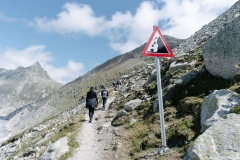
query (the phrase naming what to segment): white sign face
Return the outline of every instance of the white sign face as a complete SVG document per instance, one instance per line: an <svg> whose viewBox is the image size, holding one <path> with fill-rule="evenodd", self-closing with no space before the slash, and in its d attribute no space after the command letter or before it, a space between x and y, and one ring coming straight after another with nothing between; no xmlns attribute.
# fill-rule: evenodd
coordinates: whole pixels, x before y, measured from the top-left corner
<svg viewBox="0 0 240 160"><path fill-rule="evenodd" d="M158 42L160 40L157 40L161 37L160 36L158 32L155 32L154 36L151 42L150 43L149 47L147 48L147 52L152 52L157 53L158 49L158 45L159 47Z"/></svg>

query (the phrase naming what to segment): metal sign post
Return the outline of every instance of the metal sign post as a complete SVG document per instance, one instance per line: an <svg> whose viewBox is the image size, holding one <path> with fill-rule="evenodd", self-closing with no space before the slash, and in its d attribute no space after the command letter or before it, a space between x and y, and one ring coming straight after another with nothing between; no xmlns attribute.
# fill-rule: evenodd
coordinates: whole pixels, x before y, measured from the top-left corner
<svg viewBox="0 0 240 160"><path fill-rule="evenodd" d="M162 146L159 148L158 153L161 153L166 151L167 150L168 150L166 142L165 126L164 121L164 113L162 95L162 90L160 68L160 57L166 57L170 58L174 56L171 49L170 48L160 30L157 26L153 26L153 32L150 37L142 53L143 56L153 56L155 57L156 65L157 80L158 94L159 110L160 116L161 132Z"/></svg>
<svg viewBox="0 0 240 160"><path fill-rule="evenodd" d="M159 111L160 115L161 133L162 145L160 149L159 147L158 153L161 153L166 151L167 150L166 137L165 131L164 114L163 104L162 95L162 87L161 82L160 63L160 59L159 57L155 57L156 65L157 79L158 95Z"/></svg>

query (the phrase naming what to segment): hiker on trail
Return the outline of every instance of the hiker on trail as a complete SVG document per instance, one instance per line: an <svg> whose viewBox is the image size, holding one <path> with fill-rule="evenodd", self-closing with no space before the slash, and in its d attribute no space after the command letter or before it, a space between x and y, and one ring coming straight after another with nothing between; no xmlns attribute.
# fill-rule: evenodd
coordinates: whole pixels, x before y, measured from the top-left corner
<svg viewBox="0 0 240 160"><path fill-rule="evenodd" d="M103 102L103 105L102 110L105 110L105 106L107 101L108 93L108 92L105 87L104 88L101 93L102 98Z"/></svg>
<svg viewBox="0 0 240 160"><path fill-rule="evenodd" d="M121 84L121 80L118 80L117 83L117 88L119 88L122 83Z"/></svg>
<svg viewBox="0 0 240 160"><path fill-rule="evenodd" d="M113 85L114 88L116 86L116 82L114 81L112 85Z"/></svg>
<svg viewBox="0 0 240 160"><path fill-rule="evenodd" d="M89 123L93 122L92 121L92 120L94 113L95 108L98 106L98 101L97 94L94 90L94 87L90 87L90 91L88 93L87 91L86 104L86 108L89 108L89 120L90 118Z"/></svg>

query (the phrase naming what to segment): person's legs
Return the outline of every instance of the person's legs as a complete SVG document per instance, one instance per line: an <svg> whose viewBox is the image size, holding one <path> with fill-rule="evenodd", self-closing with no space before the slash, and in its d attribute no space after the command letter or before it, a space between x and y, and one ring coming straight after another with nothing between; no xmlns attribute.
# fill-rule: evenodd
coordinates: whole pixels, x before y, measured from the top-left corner
<svg viewBox="0 0 240 160"><path fill-rule="evenodd" d="M103 109L105 109L106 101L107 101L107 97L103 97L102 99L103 101Z"/></svg>
<svg viewBox="0 0 240 160"><path fill-rule="evenodd" d="M89 108L89 117L90 121L89 121L91 124L92 120L94 113L94 108L90 107Z"/></svg>

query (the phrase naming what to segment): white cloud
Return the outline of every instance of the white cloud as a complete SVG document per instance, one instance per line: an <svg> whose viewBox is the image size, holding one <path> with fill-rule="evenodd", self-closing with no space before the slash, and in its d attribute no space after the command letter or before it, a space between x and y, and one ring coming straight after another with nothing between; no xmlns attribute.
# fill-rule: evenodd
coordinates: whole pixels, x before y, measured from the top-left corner
<svg viewBox="0 0 240 160"><path fill-rule="evenodd" d="M110 43L111 48L116 51L118 51L122 54L127 52L141 45L148 40L153 28L153 25L155 25L158 23L159 17L158 18L159 11L156 7L153 2L146 2L148 1L141 3L140 7L137 10L135 15L131 15L129 12L124 13L126 14L115 13L110 21L108 21L107 26L108 30L112 29L113 28L115 32L111 32L107 35L109 36L116 37L120 37L117 35L124 35L124 41L121 39L116 39L110 38L111 42ZM111 28L110 24L117 24L120 18L120 20L125 20L123 25L117 25ZM116 32L117 29L120 32Z"/></svg>
<svg viewBox="0 0 240 160"><path fill-rule="evenodd" d="M42 67L45 68L49 74L54 80L64 84L71 81L84 74L83 68L84 70L84 65L82 63L78 63L71 60L69 60L67 66L59 68L56 68L51 65L49 65L47 64Z"/></svg>
<svg viewBox="0 0 240 160"><path fill-rule="evenodd" d="M164 15L163 16L162 20L167 20L167 22L164 27L163 29L164 33L165 34L179 38L187 38L193 34L197 31L202 28L202 26L207 24L216 18L224 11L236 2L236 0L223 1L219 2L218 0L200 0L202 1L196 0L172 0L170 1L164 0L161 1L164 2L164 6L160 11L160 15Z"/></svg>
<svg viewBox="0 0 240 160"><path fill-rule="evenodd" d="M109 45L113 50L121 53L125 53L141 45L147 41L151 34L153 25L159 25L162 33L178 38L187 38L200 29L203 25L207 24L214 19L220 14L234 4L237 0L229 0L225 1L213 0L160 0L154 1L143 1L135 12L136 13L128 11L124 13L118 11L112 15L111 19L107 20L104 16L97 16L89 5L74 3L66 3L63 7L63 11L58 14L56 19L38 18L35 19L35 24L39 30L47 32L55 32L59 34L64 34L79 33L91 36L107 36L110 41Z"/></svg>
<svg viewBox="0 0 240 160"><path fill-rule="evenodd" d="M104 22L104 17L95 17L95 15L93 11L89 5L73 3L66 3L63 7L63 11L58 14L56 19L52 19L50 20L45 17L43 18L35 18L36 24L38 26L39 30L47 32L56 32L60 34L79 33L84 33L91 36L96 35L101 31L101 27L103 20Z"/></svg>
<svg viewBox="0 0 240 160"><path fill-rule="evenodd" d="M13 18L6 16L5 15L3 12L0 12L0 20L8 22L16 22L17 20Z"/></svg>
<svg viewBox="0 0 240 160"><path fill-rule="evenodd" d="M81 63L75 62L71 60L69 60L67 65L65 67L57 68L56 68L48 63L54 60L50 52L46 52L45 50L45 46L43 45L37 45L35 46L30 46L25 49L21 50L12 49L10 48L3 51L1 51L0 56L0 68L10 69L14 69L20 66L27 67L33 65L37 60L41 65L48 73L52 79L61 83L66 83L78 77L84 73L84 65Z"/></svg>

